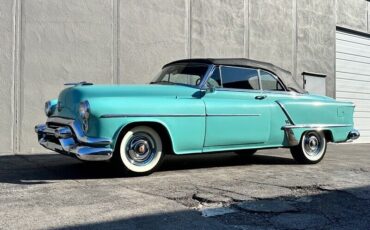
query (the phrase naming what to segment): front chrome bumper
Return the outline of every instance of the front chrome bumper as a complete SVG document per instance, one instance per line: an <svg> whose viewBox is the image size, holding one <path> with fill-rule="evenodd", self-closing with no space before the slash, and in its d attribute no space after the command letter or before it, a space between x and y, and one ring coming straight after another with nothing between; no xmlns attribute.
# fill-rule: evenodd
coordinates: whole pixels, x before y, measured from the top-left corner
<svg viewBox="0 0 370 230"><path fill-rule="evenodd" d="M49 117L46 123L35 126L35 132L37 132L39 144L48 149L67 155L76 157L81 160L90 161L102 161L109 160L112 156L113 150L108 146L112 143L111 139L103 138L97 138L87 137L82 130L82 125L76 120L74 120L56 117Z"/></svg>

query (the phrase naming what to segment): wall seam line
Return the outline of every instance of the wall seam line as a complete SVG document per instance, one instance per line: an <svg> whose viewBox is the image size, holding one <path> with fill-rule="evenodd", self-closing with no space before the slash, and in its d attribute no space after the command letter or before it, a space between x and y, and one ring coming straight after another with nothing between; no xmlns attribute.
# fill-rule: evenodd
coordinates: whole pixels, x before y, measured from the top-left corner
<svg viewBox="0 0 370 230"><path fill-rule="evenodd" d="M20 133L21 103L21 46L21 42L22 30L21 26L22 20L21 16L22 12L22 0L15 0L14 19L14 44L13 77L14 75L13 83L14 105L13 103L14 109L14 115L13 120L14 118L13 131L13 153L20 153L20 137L21 131Z"/></svg>
<svg viewBox="0 0 370 230"><path fill-rule="evenodd" d="M16 98L15 100L16 94L15 74L16 70L16 42L17 36L16 32L17 14L17 0L14 0L13 3L12 14L13 12L13 23L12 27L13 31L13 35L12 54L12 85L11 106L12 123L11 130L11 152L15 153L16 145L16 137L15 133L16 125L16 114L15 110L16 106Z"/></svg>
<svg viewBox="0 0 370 230"><path fill-rule="evenodd" d="M247 45L248 43L247 48L248 46L247 51L247 57L250 58L250 4L251 6L250 1L251 0L247 0L248 4L247 18L247 22L248 28L247 26L248 36L248 40Z"/></svg>
<svg viewBox="0 0 370 230"><path fill-rule="evenodd" d="M112 71L112 83L115 84L119 84L119 12L120 0L113 0L113 36L112 53L112 57L113 61L112 66L113 70Z"/></svg>
<svg viewBox="0 0 370 230"><path fill-rule="evenodd" d="M187 31L188 29L187 47L188 45L187 52L187 57L190 58L193 56L191 55L192 49L192 18L192 0L189 0L188 3L188 10L187 14L188 20L188 26Z"/></svg>
<svg viewBox="0 0 370 230"><path fill-rule="evenodd" d="M294 12L293 17L293 21L294 25L293 26L294 30L293 37L294 40L293 45L293 76L296 80L298 75L297 70L297 59L298 53L297 55L298 49L297 50L298 44L298 5L297 7L298 3L297 0L293 0L293 8Z"/></svg>
<svg viewBox="0 0 370 230"><path fill-rule="evenodd" d="M247 28L247 21L246 8L246 4L247 0L244 0L243 3L243 9L244 17L243 22L244 26L243 35L243 57L246 58L247 52L246 38Z"/></svg>

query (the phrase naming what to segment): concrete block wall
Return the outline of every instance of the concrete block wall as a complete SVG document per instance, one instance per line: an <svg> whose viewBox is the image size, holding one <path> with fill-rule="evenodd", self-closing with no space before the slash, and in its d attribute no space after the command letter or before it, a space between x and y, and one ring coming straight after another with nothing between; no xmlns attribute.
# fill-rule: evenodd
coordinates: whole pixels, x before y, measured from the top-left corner
<svg viewBox="0 0 370 230"><path fill-rule="evenodd" d="M15 21L14 14L14 3L10 1L1 1L0 4L0 71L0 137L1 139L0 152L10 152L13 150L14 136L15 117L14 108L15 103L14 90L13 91L14 85L15 66L13 65L15 56L14 55L14 44L15 36L14 25Z"/></svg>
<svg viewBox="0 0 370 230"><path fill-rule="evenodd" d="M37 144L33 129L34 125L45 121L43 105L46 100L57 97L58 92L64 88L63 83L80 81L84 80L96 83L115 84L148 83L164 64L175 59L197 57L245 57L270 62L290 70L302 84L301 71L321 72L327 74L327 91L329 96L334 96L335 52L335 24L367 32L369 27L368 18L369 3L364 0L284 0L278 1L266 0L117 0L7 0L0 2L0 97L0 135L1 139L0 152L30 153L46 151Z"/></svg>

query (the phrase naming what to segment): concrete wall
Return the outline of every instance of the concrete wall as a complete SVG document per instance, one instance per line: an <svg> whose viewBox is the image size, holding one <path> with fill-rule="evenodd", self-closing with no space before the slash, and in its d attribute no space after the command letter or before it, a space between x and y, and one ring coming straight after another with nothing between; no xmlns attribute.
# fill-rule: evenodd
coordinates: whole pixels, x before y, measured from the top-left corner
<svg viewBox="0 0 370 230"><path fill-rule="evenodd" d="M337 10L337 25L340 26L363 32L368 32L368 5L369 5L368 1L362 0L354 0L350 1L346 0L337 0L336 8Z"/></svg>
<svg viewBox="0 0 370 230"><path fill-rule="evenodd" d="M15 72L14 63L14 42L15 38L14 23L15 23L14 12L15 6L13 1L1 1L0 4L0 77L0 122L0 137L1 139L0 152L9 152L13 151L13 144L15 116L14 107L15 103L13 91L14 85L13 86Z"/></svg>
<svg viewBox="0 0 370 230"><path fill-rule="evenodd" d="M191 6L190 32L191 57L245 57L245 51L245 31L247 31L248 24L245 23L245 15L249 14L245 10L245 4L249 3L242 0L216 0L212 1L206 0L193 0Z"/></svg>
<svg viewBox="0 0 370 230"><path fill-rule="evenodd" d="M137 0L126 0L120 1L119 12L119 78L119 83L149 83L159 71L163 64L178 59L182 59L188 57L188 16L188 2L185 0L147 0L138 2Z"/></svg>
<svg viewBox="0 0 370 230"><path fill-rule="evenodd" d="M19 139L18 147L21 152L38 151L39 147L35 144L35 140L33 132L35 123L41 123L45 121L44 114L41 108L44 101L57 97L57 93L62 89L65 82L87 81L99 83L112 83L112 46L113 42L112 25L113 12L112 3L108 1L92 0L87 1L81 0L28 0L22 2L22 25L21 69L20 94Z"/></svg>
<svg viewBox="0 0 370 230"><path fill-rule="evenodd" d="M271 62L291 71L302 84L301 72L308 71L327 74L327 94L334 97L335 65L335 29L337 25L364 32L369 31L368 13L370 5L366 0L284 0L278 1L270 0L121 0L8 0L0 2L0 76L1 82L0 99L0 135L2 142L0 152L21 152L25 153L45 151L37 143L33 129L34 125L45 121L43 110L44 101L57 97L58 92L64 88L63 83L86 80L96 83L145 83L151 80L163 64L176 59L194 57L244 57Z"/></svg>
<svg viewBox="0 0 370 230"><path fill-rule="evenodd" d="M297 57L296 62L296 71L298 75L305 71L312 72L327 74L326 81L326 94L334 98L335 94L335 33L336 29L335 22L335 1L333 0L317 1L305 0L297 1L297 16L296 18L297 22L296 53Z"/></svg>

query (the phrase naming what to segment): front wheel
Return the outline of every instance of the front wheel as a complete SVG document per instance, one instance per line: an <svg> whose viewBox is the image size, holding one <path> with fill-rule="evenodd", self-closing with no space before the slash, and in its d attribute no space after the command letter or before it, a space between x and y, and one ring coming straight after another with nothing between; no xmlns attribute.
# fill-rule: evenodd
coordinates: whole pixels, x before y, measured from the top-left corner
<svg viewBox="0 0 370 230"><path fill-rule="evenodd" d="M303 134L299 145L292 147L290 150L293 157L298 163L305 164L314 164L320 162L323 158L326 152L327 144L327 142L325 136L322 132L314 131L309 131Z"/></svg>
<svg viewBox="0 0 370 230"><path fill-rule="evenodd" d="M126 170L134 174L139 175L146 175L151 173L155 171L160 165L164 157L162 141L159 135L153 128L146 126L137 126L128 131L123 137L121 141L119 150L120 160Z"/></svg>

